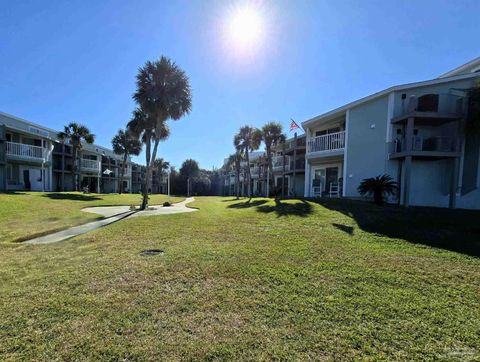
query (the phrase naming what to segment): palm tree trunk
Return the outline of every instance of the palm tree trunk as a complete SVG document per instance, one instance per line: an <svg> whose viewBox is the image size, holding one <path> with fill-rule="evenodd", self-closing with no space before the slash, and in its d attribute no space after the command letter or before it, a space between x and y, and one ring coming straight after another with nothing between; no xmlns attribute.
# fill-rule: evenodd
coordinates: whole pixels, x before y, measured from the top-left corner
<svg viewBox="0 0 480 362"><path fill-rule="evenodd" d="M267 197L269 197L270 196L271 188L274 184L273 171L273 163L272 159L271 148L270 147L266 147L268 168L268 171L267 171L270 175L270 176L267 188L268 188Z"/></svg>
<svg viewBox="0 0 480 362"><path fill-rule="evenodd" d="M148 190L151 183L151 166L150 162L151 158L151 132L147 131L145 135L146 153L146 167L145 178L143 181L142 194L143 198L142 199L141 210L145 210L148 206L148 194L149 190Z"/></svg>
<svg viewBox="0 0 480 362"><path fill-rule="evenodd" d="M235 183L235 188L236 198L239 199L240 197L240 162L238 161L236 161L235 168L236 168Z"/></svg>
<svg viewBox="0 0 480 362"><path fill-rule="evenodd" d="M128 153L125 153L124 156L121 172L119 183L119 194L122 194L123 192L123 180L125 172L126 162L128 157Z"/></svg>
<svg viewBox="0 0 480 362"><path fill-rule="evenodd" d="M77 178L77 169L78 165L77 162L77 149L75 145L72 145L72 186L74 191L78 191Z"/></svg>
<svg viewBox="0 0 480 362"><path fill-rule="evenodd" d="M248 184L247 185L248 189L247 194L250 199L251 197L251 186L250 188L251 180L250 164L249 159L249 151L247 147L246 155L247 171L247 180Z"/></svg>

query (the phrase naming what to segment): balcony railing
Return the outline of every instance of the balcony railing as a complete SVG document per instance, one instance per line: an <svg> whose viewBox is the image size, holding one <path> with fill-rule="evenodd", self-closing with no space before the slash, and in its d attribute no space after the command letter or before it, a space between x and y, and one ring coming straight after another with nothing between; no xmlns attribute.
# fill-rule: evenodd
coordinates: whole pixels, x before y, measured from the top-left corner
<svg viewBox="0 0 480 362"><path fill-rule="evenodd" d="M272 159L273 169L276 171L283 171L284 167L283 168L284 162L284 156L277 156ZM285 156L285 171L289 171L290 170L291 162L291 157L289 156Z"/></svg>
<svg viewBox="0 0 480 362"><path fill-rule="evenodd" d="M332 133L326 135L318 136L308 141L308 152L315 152L328 151L339 150L344 149L345 145L345 131L338 132Z"/></svg>
<svg viewBox="0 0 480 362"><path fill-rule="evenodd" d="M13 156L17 158L35 160L42 161L44 157L44 151L43 147L13 142L6 142L6 151L7 155Z"/></svg>
<svg viewBox="0 0 480 362"><path fill-rule="evenodd" d="M82 169L98 171L99 169L99 161L95 160L85 159L81 159L81 167Z"/></svg>
<svg viewBox="0 0 480 362"><path fill-rule="evenodd" d="M465 99L464 97L451 94L428 94L418 97L414 95L410 96L408 100L404 101L400 110L400 113L394 118L394 122L401 121L407 117L411 116L426 117L460 117L464 111Z"/></svg>
<svg viewBox="0 0 480 362"><path fill-rule="evenodd" d="M446 152L456 152L456 144L454 139L450 137L441 136L437 136L429 137L425 138L421 136L412 136L412 151L423 151ZM403 136L402 138L398 138L393 141L393 149L391 153L397 153L411 151L407 149L406 140Z"/></svg>

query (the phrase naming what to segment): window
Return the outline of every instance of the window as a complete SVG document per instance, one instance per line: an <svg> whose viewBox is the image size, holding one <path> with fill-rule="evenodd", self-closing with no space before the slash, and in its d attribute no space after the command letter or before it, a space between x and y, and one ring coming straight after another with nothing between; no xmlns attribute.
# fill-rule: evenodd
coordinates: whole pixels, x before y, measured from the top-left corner
<svg viewBox="0 0 480 362"><path fill-rule="evenodd" d="M19 166L16 164L7 164L7 181L12 184L18 184L19 182Z"/></svg>

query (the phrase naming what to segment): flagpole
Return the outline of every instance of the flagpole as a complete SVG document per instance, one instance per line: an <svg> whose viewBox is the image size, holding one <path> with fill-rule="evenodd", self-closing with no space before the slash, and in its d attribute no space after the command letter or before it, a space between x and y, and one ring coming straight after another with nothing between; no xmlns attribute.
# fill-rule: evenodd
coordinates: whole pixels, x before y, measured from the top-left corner
<svg viewBox="0 0 480 362"><path fill-rule="evenodd" d="M293 192L293 196L296 197L296 164L297 160L296 157L297 151L296 153L297 145L297 132L295 132L294 137L294 141L293 160L293 180L292 184Z"/></svg>

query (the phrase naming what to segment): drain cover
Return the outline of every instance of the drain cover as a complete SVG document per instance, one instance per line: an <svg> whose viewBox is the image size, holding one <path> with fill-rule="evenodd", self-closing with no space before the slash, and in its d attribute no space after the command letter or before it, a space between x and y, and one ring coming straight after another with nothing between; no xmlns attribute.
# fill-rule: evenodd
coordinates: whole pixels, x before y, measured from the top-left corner
<svg viewBox="0 0 480 362"><path fill-rule="evenodd" d="M164 253L164 251L160 249L148 249L150 250L145 250L140 253L140 256L146 256L163 255Z"/></svg>

